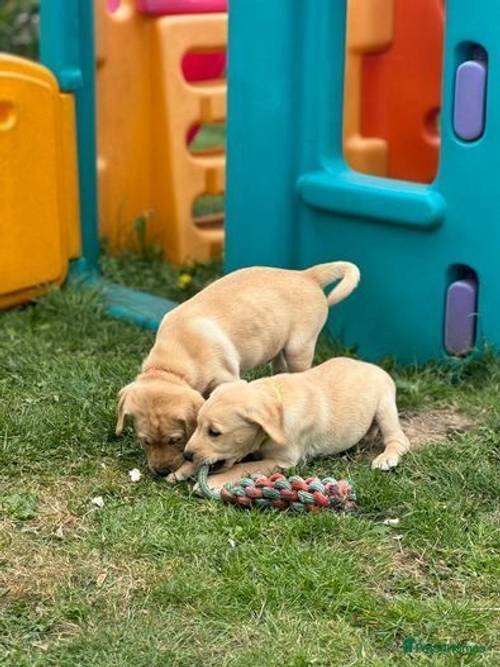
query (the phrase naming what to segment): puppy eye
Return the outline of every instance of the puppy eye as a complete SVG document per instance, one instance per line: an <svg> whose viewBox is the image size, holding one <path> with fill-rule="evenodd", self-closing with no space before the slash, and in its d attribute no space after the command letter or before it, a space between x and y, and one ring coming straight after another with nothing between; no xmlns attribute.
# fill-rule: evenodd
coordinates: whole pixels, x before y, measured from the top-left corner
<svg viewBox="0 0 500 667"><path fill-rule="evenodd" d="M151 445L151 441L150 438L146 437L142 437L141 439L140 437L141 443L142 441L143 446L149 446Z"/></svg>
<svg viewBox="0 0 500 667"><path fill-rule="evenodd" d="M211 427L208 430L208 435L213 438L216 438L220 436L221 434L221 432Z"/></svg>
<svg viewBox="0 0 500 667"><path fill-rule="evenodd" d="M168 442L169 445L175 445L181 443L182 439L182 436L180 435L176 435L178 436L173 436L169 437Z"/></svg>

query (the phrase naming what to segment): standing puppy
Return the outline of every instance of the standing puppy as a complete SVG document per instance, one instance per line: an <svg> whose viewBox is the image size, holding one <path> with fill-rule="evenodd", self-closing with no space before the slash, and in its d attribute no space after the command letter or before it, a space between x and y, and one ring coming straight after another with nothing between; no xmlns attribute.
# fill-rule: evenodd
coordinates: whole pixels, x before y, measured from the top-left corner
<svg viewBox="0 0 500 667"><path fill-rule="evenodd" d="M202 407L198 416L198 425L183 454L197 466L225 461L224 471L209 477L209 485L215 489L253 473L270 474L280 469L290 468L311 457L335 454L350 448L359 442L375 423L381 430L385 449L372 463L372 467L387 470L396 466L401 455L408 451L410 443L400 427L397 408L395 384L389 375L378 366L346 358L335 358L303 373L279 375L250 382L240 381L219 387ZM262 460L239 463L244 457L259 451Z"/></svg>
<svg viewBox="0 0 500 667"><path fill-rule="evenodd" d="M206 397L220 384L239 379L240 373L271 361L275 372L298 372L310 368L318 336L327 318L328 308L346 298L357 286L360 275L357 266L347 262L333 262L298 271L259 267L239 270L216 281L195 296L166 315L161 324L153 347L142 366L142 371L135 380L120 391L116 432L121 434L127 414L134 418L137 434L146 450L149 467L158 474L164 476L182 466L181 477L189 476L194 470L194 465L184 461L182 453L185 445L195 429L197 413ZM321 288L337 280L341 281L326 298Z"/></svg>

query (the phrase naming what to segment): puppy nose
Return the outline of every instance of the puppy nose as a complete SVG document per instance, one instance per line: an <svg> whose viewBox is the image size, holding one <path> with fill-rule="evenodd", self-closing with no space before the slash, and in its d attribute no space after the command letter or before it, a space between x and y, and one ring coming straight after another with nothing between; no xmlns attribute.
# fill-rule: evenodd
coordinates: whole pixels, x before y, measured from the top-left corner
<svg viewBox="0 0 500 667"><path fill-rule="evenodd" d="M193 454L191 451L187 450L186 449L183 453L184 459L188 461L193 461Z"/></svg>
<svg viewBox="0 0 500 667"><path fill-rule="evenodd" d="M170 472L170 469L166 467L157 467L159 468L154 468L155 473L160 476L163 477L167 476Z"/></svg>

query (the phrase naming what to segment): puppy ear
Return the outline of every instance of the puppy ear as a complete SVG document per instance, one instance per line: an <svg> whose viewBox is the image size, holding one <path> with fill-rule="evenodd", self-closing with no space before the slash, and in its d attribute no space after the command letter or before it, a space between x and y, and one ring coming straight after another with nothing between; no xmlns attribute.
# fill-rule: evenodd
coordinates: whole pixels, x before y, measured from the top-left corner
<svg viewBox="0 0 500 667"><path fill-rule="evenodd" d="M205 401L201 395L194 391L191 403L184 417L188 438L190 438L196 429L197 423L198 413Z"/></svg>
<svg viewBox="0 0 500 667"><path fill-rule="evenodd" d="M124 428L125 420L126 416L132 414L131 407L132 394L135 383L131 383L124 387L119 391L118 398L116 431L116 435L120 435Z"/></svg>
<svg viewBox="0 0 500 667"><path fill-rule="evenodd" d="M259 425L272 441L281 446L286 445L286 437L284 432L283 419L283 407L279 400L275 399L270 402L267 400L258 406L254 406L248 410L247 415L248 420Z"/></svg>

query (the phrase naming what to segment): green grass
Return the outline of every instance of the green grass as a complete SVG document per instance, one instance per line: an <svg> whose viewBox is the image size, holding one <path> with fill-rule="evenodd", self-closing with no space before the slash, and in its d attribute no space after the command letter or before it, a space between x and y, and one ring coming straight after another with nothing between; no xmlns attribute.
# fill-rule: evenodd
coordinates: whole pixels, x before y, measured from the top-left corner
<svg viewBox="0 0 500 667"><path fill-rule="evenodd" d="M39 22L38 18L39 4L39 0L3 0L0 4L0 52L3 51L34 59L38 58L38 40Z"/></svg>
<svg viewBox="0 0 500 667"><path fill-rule="evenodd" d="M402 410L455 407L474 419L475 428L445 444L435 444L407 456L393 475L371 471L367 454L362 450L307 466L300 471L351 476L358 490L359 511L354 517L326 514L301 516L241 511L193 498L185 485L172 489L147 475L143 456L130 431L120 440L113 435L116 391L133 377L153 338L152 334L108 318L102 310L99 295L68 290L52 292L37 305L0 314L0 657L1 666L147 666L302 667L310 665L498 665L499 600L498 457L500 362L490 354L459 369L435 367L401 369L388 362L398 382ZM179 275L154 258L104 258L105 269L112 278L171 297L187 297L175 287ZM466 642L488 646L488 652L474 657L404 655L400 644L409 635L427 643ZM194 279L188 289L196 289L215 276L218 266L189 268ZM142 481L132 485L126 473L135 466L145 472ZM323 340L318 360L338 349ZM385 518L399 518L398 527L384 526ZM99 509L90 501L102 495L105 508Z"/></svg>
<svg viewBox="0 0 500 667"><path fill-rule="evenodd" d="M195 263L179 268L173 268L168 264L162 261L159 252L146 248L142 254L138 255L125 253L114 258L104 253L101 259L101 266L107 277L114 281L132 288L138 288L175 301L182 301L188 299L222 273L222 262L219 258L206 263ZM189 275L190 281L184 286L179 288L179 280Z"/></svg>

